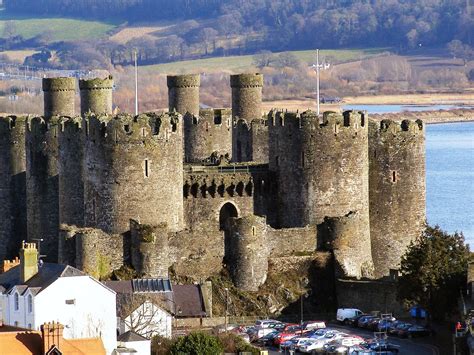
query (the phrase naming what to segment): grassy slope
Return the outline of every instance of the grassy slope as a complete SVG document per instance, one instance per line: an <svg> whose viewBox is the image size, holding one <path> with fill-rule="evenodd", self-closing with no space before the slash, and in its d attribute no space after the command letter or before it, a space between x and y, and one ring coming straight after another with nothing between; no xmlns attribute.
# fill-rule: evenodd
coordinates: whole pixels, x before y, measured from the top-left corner
<svg viewBox="0 0 474 355"><path fill-rule="evenodd" d="M0 36L3 36L4 25L6 21L14 21L16 26L17 34L21 35L26 38L31 38L47 31L50 32L54 41L67 40L75 40L97 38L104 36L107 32L116 27L117 23L111 22L88 21L84 20L63 18L33 17L21 16L7 14L4 10L0 10Z"/></svg>
<svg viewBox="0 0 474 355"><path fill-rule="evenodd" d="M227 70L232 71L244 71L254 67L252 54L243 56L236 56L222 57L194 60L177 62L140 67L143 69L161 73L183 73L196 71L198 69L206 72ZM361 49L339 50L322 50L320 53L321 57L334 57L336 62L344 62L363 58L383 52L385 48L375 48L373 49ZM307 50L303 51L292 51L301 61L312 64L315 60L315 50Z"/></svg>

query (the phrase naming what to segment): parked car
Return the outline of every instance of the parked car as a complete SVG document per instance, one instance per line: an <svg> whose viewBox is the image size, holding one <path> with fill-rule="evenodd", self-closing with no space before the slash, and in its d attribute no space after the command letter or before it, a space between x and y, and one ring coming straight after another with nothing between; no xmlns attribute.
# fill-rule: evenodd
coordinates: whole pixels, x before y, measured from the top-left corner
<svg viewBox="0 0 474 355"><path fill-rule="evenodd" d="M399 347L395 345L388 342L375 342L368 345L368 349L375 351L376 354L398 354L399 352Z"/></svg>
<svg viewBox="0 0 474 355"><path fill-rule="evenodd" d="M272 332L267 334L262 337L257 339L256 342L261 345L265 346L273 344L274 340L274 339L279 333L278 331L274 331Z"/></svg>
<svg viewBox="0 0 474 355"><path fill-rule="evenodd" d="M334 340L324 345L323 348L325 354L347 354L347 353L351 347L365 343L365 341L363 338L356 336L347 336L340 339Z"/></svg>
<svg viewBox="0 0 474 355"><path fill-rule="evenodd" d="M323 352L324 345L334 340L338 340L348 335L337 331L329 331L324 336L317 338L312 339L308 344L303 344L299 347L299 351L308 353L312 353Z"/></svg>
<svg viewBox="0 0 474 355"><path fill-rule="evenodd" d="M310 330L326 328L326 323L323 321L307 321L302 324L302 329L305 330Z"/></svg>
<svg viewBox="0 0 474 355"><path fill-rule="evenodd" d="M379 321L377 325L376 330L380 332L387 332L390 327L390 326L395 322L389 319L383 319Z"/></svg>
<svg viewBox="0 0 474 355"><path fill-rule="evenodd" d="M351 326L356 327L358 326L358 322L360 318L367 316L371 316L367 314L361 314L354 317L346 319L345 322L346 324Z"/></svg>
<svg viewBox="0 0 474 355"><path fill-rule="evenodd" d="M358 327L361 328L367 328L368 322L377 317L373 316L369 315L370 316L365 316L360 318L358 321Z"/></svg>
<svg viewBox="0 0 474 355"><path fill-rule="evenodd" d="M354 308L340 308L337 310L337 314L336 319L340 322L345 322L346 320L360 315L364 313L358 309Z"/></svg>
<svg viewBox="0 0 474 355"><path fill-rule="evenodd" d="M259 328L269 328L276 325L277 324L281 324L282 322L275 320L269 319L266 319L262 320L258 320L255 322L255 326Z"/></svg>
<svg viewBox="0 0 474 355"><path fill-rule="evenodd" d="M376 317L371 319L367 322L366 328L372 330L376 330L378 325L381 320L381 318Z"/></svg>
<svg viewBox="0 0 474 355"><path fill-rule="evenodd" d="M393 334L401 337L407 337L408 335L408 329L413 325L410 323L403 323L398 326L397 325L396 332Z"/></svg>
<svg viewBox="0 0 474 355"><path fill-rule="evenodd" d="M401 337L418 337L431 335L432 331L429 329L420 325L412 325L408 327L405 327L399 330L398 335Z"/></svg>
<svg viewBox="0 0 474 355"><path fill-rule="evenodd" d="M248 333L250 337L251 342L254 342L263 337L271 333L277 332L274 329L270 328L254 328L250 330L249 329Z"/></svg>
<svg viewBox="0 0 474 355"><path fill-rule="evenodd" d="M274 345L277 346L286 341L298 336L300 334L294 333L279 333L278 335L274 337L273 342Z"/></svg>
<svg viewBox="0 0 474 355"><path fill-rule="evenodd" d="M398 328L403 325L407 323L399 320L391 323L387 330L388 334L393 335L397 335L398 331Z"/></svg>

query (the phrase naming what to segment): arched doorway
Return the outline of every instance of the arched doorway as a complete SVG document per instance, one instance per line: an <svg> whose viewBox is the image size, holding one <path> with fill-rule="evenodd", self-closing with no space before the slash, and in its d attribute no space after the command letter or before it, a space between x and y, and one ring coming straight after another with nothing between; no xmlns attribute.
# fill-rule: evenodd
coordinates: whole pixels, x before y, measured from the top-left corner
<svg viewBox="0 0 474 355"><path fill-rule="evenodd" d="M224 263L228 262L230 254L231 242L230 237L230 231L228 223L229 218L238 217L238 211L235 205L229 202L227 202L221 207L219 215L219 229L224 232L224 246L225 250L224 259Z"/></svg>

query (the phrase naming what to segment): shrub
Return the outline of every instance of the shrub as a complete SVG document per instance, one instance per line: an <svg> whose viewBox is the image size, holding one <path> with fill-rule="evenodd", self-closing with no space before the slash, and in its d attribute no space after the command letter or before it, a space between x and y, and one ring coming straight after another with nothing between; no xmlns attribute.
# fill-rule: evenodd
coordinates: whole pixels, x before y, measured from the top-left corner
<svg viewBox="0 0 474 355"><path fill-rule="evenodd" d="M175 355L212 355L221 354L223 351L223 347L221 341L217 337L200 332L195 332L183 337L178 339L171 347L170 354Z"/></svg>

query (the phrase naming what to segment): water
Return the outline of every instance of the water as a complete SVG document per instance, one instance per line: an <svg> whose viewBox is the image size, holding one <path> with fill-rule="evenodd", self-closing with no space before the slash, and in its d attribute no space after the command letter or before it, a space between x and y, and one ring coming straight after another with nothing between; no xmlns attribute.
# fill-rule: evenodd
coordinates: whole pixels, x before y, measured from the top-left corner
<svg viewBox="0 0 474 355"><path fill-rule="evenodd" d="M443 229L449 232L462 231L470 245L474 247L474 121L465 123L453 123L426 125L426 162L427 216L428 222L432 225L437 224Z"/></svg>
<svg viewBox="0 0 474 355"><path fill-rule="evenodd" d="M406 111L420 112L421 111L433 111L454 109L465 108L473 108L472 106L452 105L344 105L343 110L367 111L369 113L379 113L377 114L386 113L394 113Z"/></svg>

